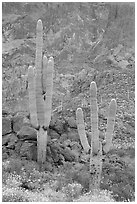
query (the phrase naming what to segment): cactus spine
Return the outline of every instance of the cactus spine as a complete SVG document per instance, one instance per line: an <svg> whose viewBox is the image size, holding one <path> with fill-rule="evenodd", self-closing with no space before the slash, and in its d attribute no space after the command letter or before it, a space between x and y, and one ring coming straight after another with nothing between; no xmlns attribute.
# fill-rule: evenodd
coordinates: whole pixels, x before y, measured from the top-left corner
<svg viewBox="0 0 137 204"><path fill-rule="evenodd" d="M41 167L46 160L46 156L47 136L47 129L48 129L51 118L52 105L53 83L54 61L52 57L48 60L46 56L43 56L42 52L43 50L43 28L42 21L38 19L36 30L36 57L35 62L36 76L34 73L34 68L30 66L28 70L28 79L29 101L30 115L31 123L33 127L37 128L38 131L37 136L37 160Z"/></svg>
<svg viewBox="0 0 137 204"><path fill-rule="evenodd" d="M107 129L105 137L105 143L104 147L100 140L99 139L98 120L98 115L97 96L97 89L96 84L95 82L91 82L90 89L90 94L91 98L90 102L91 116L91 146L89 146L85 131L83 113L81 108L76 109L76 118L78 131L80 138L80 140L85 152L89 152L88 151L90 147L90 182L89 186L90 190L97 189L99 188L100 184L102 168L102 158L105 156L102 154L106 154L110 149L112 144L112 139L114 127L116 111L116 100L112 99L110 104L109 107L107 122Z"/></svg>

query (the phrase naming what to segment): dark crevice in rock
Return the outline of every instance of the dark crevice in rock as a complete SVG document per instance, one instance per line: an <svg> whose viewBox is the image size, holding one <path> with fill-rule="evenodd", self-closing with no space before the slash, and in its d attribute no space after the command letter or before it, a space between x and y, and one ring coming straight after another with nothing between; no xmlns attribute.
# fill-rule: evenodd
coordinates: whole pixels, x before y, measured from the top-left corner
<svg viewBox="0 0 137 204"><path fill-rule="evenodd" d="M60 131L59 131L54 127L56 126L53 126L49 125L49 129L53 130L58 134L61 136L62 132L61 134Z"/></svg>

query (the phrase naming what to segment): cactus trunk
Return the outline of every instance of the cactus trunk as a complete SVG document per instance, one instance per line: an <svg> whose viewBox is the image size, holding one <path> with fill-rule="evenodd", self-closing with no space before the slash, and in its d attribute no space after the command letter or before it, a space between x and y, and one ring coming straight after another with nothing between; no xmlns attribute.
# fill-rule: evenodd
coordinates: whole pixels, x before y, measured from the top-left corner
<svg viewBox="0 0 137 204"><path fill-rule="evenodd" d="M91 150L90 155L90 179L89 188L91 191L95 189L99 189L100 188L100 184L102 169L102 145L100 141L100 149L97 155L94 155L92 150ZM90 148L92 149L92 147Z"/></svg>
<svg viewBox="0 0 137 204"><path fill-rule="evenodd" d="M46 159L46 155L47 139L47 131L45 131L41 126L39 130L37 133L37 160L40 166L40 169L42 169L44 162L45 164Z"/></svg>

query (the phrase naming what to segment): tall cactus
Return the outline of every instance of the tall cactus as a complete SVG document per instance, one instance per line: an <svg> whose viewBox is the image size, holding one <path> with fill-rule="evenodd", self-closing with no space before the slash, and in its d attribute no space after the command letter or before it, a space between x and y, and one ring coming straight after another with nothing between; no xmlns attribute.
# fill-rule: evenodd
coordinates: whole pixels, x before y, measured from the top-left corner
<svg viewBox="0 0 137 204"><path fill-rule="evenodd" d="M34 68L30 66L28 70L28 84L29 96L29 100L30 118L32 126L36 128L38 130L37 137L37 160L41 167L44 162L45 162L46 158L47 135L47 129L48 129L51 118L52 105L53 83L54 61L52 56L48 61L47 56L43 56L43 28L42 21L38 19L36 30L36 53L35 66L36 74L34 74Z"/></svg>
<svg viewBox="0 0 137 204"><path fill-rule="evenodd" d="M99 139L98 120L98 115L97 96L97 89L96 84L93 80L90 85L90 94L91 98L90 102L91 114L91 146L89 146L85 131L83 113L81 108L76 109L76 118L78 131L80 138L81 143L85 152L87 153L90 148L90 190L96 189L99 188L100 184L101 175L102 169L102 159L106 153L110 150L112 143L112 139L114 128L115 119L116 111L116 100L114 99L111 100L109 107L107 122L107 129L105 137L105 145L103 145Z"/></svg>

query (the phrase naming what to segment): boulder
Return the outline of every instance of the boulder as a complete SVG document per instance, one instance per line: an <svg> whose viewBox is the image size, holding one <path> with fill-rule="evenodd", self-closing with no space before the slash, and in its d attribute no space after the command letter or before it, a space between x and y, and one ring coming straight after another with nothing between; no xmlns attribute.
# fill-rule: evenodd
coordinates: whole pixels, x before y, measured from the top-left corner
<svg viewBox="0 0 137 204"><path fill-rule="evenodd" d="M58 134L55 130L49 129L48 134L49 135L51 139L59 139L60 138L60 134Z"/></svg>
<svg viewBox="0 0 137 204"><path fill-rule="evenodd" d="M23 157L24 157L29 160L33 160L36 161L37 159L37 149L36 144L32 143L30 143L27 141L23 142L23 143L20 149L20 156Z"/></svg>
<svg viewBox="0 0 137 204"><path fill-rule="evenodd" d="M2 153L2 160L7 159L8 159L9 156L7 152L3 152L5 153Z"/></svg>
<svg viewBox="0 0 137 204"><path fill-rule="evenodd" d="M11 116L6 116L8 117L2 117L2 135L5 135L12 132L12 123Z"/></svg>
<svg viewBox="0 0 137 204"><path fill-rule="evenodd" d="M62 118L58 118L54 117L56 118L52 118L49 126L50 129L54 129L58 134L61 134L67 131L68 125L66 121Z"/></svg>
<svg viewBox="0 0 137 204"><path fill-rule="evenodd" d="M66 162L67 161L71 162L75 161L75 156L73 152L72 152L70 148L66 147L67 148L60 148L60 154L62 154Z"/></svg>
<svg viewBox="0 0 137 204"><path fill-rule="evenodd" d="M6 146L2 146L2 160L7 159L9 157L8 152L8 148L7 150Z"/></svg>
<svg viewBox="0 0 137 204"><path fill-rule="evenodd" d="M20 130L21 131L17 132L17 137L21 140L32 140L36 141L37 139L37 130L31 127L27 126L23 126Z"/></svg>
<svg viewBox="0 0 137 204"><path fill-rule="evenodd" d="M62 164L62 161L64 161L64 157L60 154L61 147L59 143L58 142L54 142L50 141L48 145L49 149L47 152L47 159L48 161L52 159L49 158L52 158L53 163L60 164Z"/></svg>
<svg viewBox="0 0 137 204"><path fill-rule="evenodd" d="M64 143L62 142L64 142L69 138L67 133L62 133L64 134L61 134L60 138L60 142Z"/></svg>
<svg viewBox="0 0 137 204"><path fill-rule="evenodd" d="M68 133L68 137L71 141L75 141L79 142L79 135L77 129L68 128L68 132L67 135Z"/></svg>
<svg viewBox="0 0 137 204"><path fill-rule="evenodd" d="M75 117L70 117L66 119L67 122L69 127L71 128L75 128L76 129L77 128L77 124L75 119L73 118Z"/></svg>
<svg viewBox="0 0 137 204"><path fill-rule="evenodd" d="M22 127L24 125L24 121L25 115L21 114L22 113L17 113L13 118L13 131L17 133Z"/></svg>
<svg viewBox="0 0 137 204"><path fill-rule="evenodd" d="M15 145L15 150L18 155L20 152L21 147L23 143L23 141L19 140L18 141Z"/></svg>
<svg viewBox="0 0 137 204"><path fill-rule="evenodd" d="M18 139L16 135L13 133L5 135L2 137L2 145L6 145L7 148L14 149L15 147L15 143L16 143Z"/></svg>

